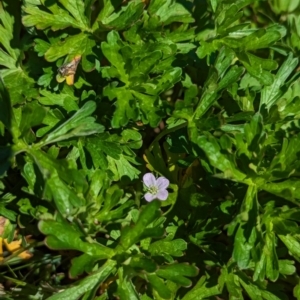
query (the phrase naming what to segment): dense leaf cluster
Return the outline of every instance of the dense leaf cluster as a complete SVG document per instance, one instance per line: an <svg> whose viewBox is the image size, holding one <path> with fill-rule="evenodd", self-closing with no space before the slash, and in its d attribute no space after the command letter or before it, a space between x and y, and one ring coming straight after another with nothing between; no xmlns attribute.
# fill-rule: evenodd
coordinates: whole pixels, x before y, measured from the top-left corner
<svg viewBox="0 0 300 300"><path fill-rule="evenodd" d="M259 299L277 300L300 299L300 156L300 84L297 53L300 49L300 1L218 0L2 0L0 6L0 293L2 299L107 299L136 300ZM170 182L168 200L147 203L143 197L142 175L147 172L166 177ZM71 66L75 57L80 58L79 67L73 69L74 81L68 79L69 74L58 74L62 67Z"/></svg>

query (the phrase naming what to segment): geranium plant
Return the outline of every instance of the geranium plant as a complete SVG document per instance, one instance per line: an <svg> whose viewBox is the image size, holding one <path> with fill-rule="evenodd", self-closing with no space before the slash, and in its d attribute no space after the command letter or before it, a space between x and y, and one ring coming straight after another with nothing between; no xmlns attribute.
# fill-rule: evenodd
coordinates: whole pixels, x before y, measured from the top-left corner
<svg viewBox="0 0 300 300"><path fill-rule="evenodd" d="M300 1L218 0L1 0L0 8L0 297L4 299L82 299L161 300L236 299L271 300L300 299L299 267L300 257L300 125L300 90L298 53L300 48Z"/></svg>

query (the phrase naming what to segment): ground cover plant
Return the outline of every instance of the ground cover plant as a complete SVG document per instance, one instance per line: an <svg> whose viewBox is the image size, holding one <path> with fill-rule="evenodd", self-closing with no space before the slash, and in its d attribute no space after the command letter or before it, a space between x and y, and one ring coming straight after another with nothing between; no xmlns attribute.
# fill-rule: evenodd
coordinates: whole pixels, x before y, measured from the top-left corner
<svg viewBox="0 0 300 300"><path fill-rule="evenodd" d="M129 300L262 299L275 300L300 299L300 179L300 90L298 53L300 49L300 1L208 0L1 0L0 8L0 299L114 299Z"/></svg>

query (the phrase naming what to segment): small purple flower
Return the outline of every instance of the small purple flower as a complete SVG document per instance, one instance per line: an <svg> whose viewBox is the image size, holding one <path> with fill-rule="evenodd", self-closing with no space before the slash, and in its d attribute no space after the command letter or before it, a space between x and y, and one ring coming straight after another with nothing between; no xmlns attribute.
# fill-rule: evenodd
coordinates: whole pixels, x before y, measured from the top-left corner
<svg viewBox="0 0 300 300"><path fill-rule="evenodd" d="M167 199L168 195L167 187L169 186L169 180L164 177L160 177L156 179L154 175L151 173L146 173L143 177L143 182L147 190L147 192L144 197L146 201L150 202L156 199L163 201Z"/></svg>

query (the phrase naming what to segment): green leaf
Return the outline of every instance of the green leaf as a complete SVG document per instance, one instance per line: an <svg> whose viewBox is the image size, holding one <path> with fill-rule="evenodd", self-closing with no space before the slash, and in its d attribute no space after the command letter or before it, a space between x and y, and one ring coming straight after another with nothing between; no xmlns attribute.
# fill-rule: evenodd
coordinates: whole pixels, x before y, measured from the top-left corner
<svg viewBox="0 0 300 300"><path fill-rule="evenodd" d="M48 247L52 249L64 249L68 250L72 249L84 252L86 254L96 258L100 260L101 259L109 258L113 256L114 252L113 250L95 242L91 243L84 241L84 234L76 229L75 226L62 219L60 221L48 220L44 220L39 222L39 229L43 234L47 235L45 242Z"/></svg>
<svg viewBox="0 0 300 300"><path fill-rule="evenodd" d="M119 275L118 286L117 295L118 295L120 300L125 300L129 299L132 300L139 300L138 294L130 278L128 278L128 276L122 274L123 269L119 269Z"/></svg>
<svg viewBox="0 0 300 300"><path fill-rule="evenodd" d="M274 75L269 72L269 70L275 70L278 66L276 62L272 60L268 60L260 58L252 54L248 53L243 53L238 55L239 59L243 64L249 73L249 74L255 78L263 85L270 85L272 84L274 79Z"/></svg>
<svg viewBox="0 0 300 300"><path fill-rule="evenodd" d="M101 136L96 138L92 137L87 139L86 147L92 156L96 168L97 168L102 165L101 161L102 157L99 157L99 152L102 151L107 155L108 155L117 160L120 159L120 155L122 154L122 150L120 144L116 141L112 141L112 142L107 139L101 138Z"/></svg>
<svg viewBox="0 0 300 300"><path fill-rule="evenodd" d="M216 0L210 0L210 3L213 11L215 12L217 7L218 1Z"/></svg>
<svg viewBox="0 0 300 300"><path fill-rule="evenodd" d="M231 178L237 181L243 182L246 177L243 173L238 170L234 163L234 159L227 155L221 153L220 148L218 144L216 139L210 134L206 133L206 135L198 136L197 139L197 144L205 153L208 158L211 165L225 173L224 174L224 178Z"/></svg>
<svg viewBox="0 0 300 300"><path fill-rule="evenodd" d="M201 118L209 109L219 97L216 91L211 91L213 92L208 92L204 94L203 95L200 100L197 108L194 115L197 119Z"/></svg>
<svg viewBox="0 0 300 300"><path fill-rule="evenodd" d="M222 47L218 56L216 60L214 68L211 68L210 72L206 80L203 92L194 114L194 118L197 119L201 118L208 110L220 96L219 93L224 89L228 87L238 80L238 79L242 74L244 70L240 67L234 66L230 68L232 61L234 58L234 52L229 49Z"/></svg>
<svg viewBox="0 0 300 300"><path fill-rule="evenodd" d="M75 300L79 298L87 292L89 291L97 285L99 285L106 280L107 277L111 274L115 267L116 263L116 262L112 260L108 260L102 267L93 274L88 276L79 282L74 286L66 289L53 295L48 298L50 300L59 300L63 298L66 298L70 300Z"/></svg>
<svg viewBox="0 0 300 300"><path fill-rule="evenodd" d="M230 47L235 48L239 51L243 50L244 51L252 51L257 49L266 48L267 48L273 44L281 38L281 36L280 32L272 30L269 31L264 29L258 29L260 30L256 30L252 33L244 37L238 39L230 37L226 37L221 41Z"/></svg>
<svg viewBox="0 0 300 300"><path fill-rule="evenodd" d="M234 244L233 257L236 262L241 269L248 267L250 261L250 257L251 251L255 244L257 236L256 228L257 218L257 190L255 186L249 186L245 197L242 205L241 212L240 216L242 221L239 226L235 236Z"/></svg>
<svg viewBox="0 0 300 300"><path fill-rule="evenodd" d="M172 256L178 257L183 256L183 251L187 249L187 244L184 240L180 239L176 239L171 241L164 239L165 240L160 240L155 242L151 244L148 250L151 254L155 256L156 255L165 253Z"/></svg>
<svg viewBox="0 0 300 300"><path fill-rule="evenodd" d="M132 257L131 256L129 263L128 263L130 266L138 271L147 271L145 272L151 273L155 272L157 270L157 266L155 262L152 260L146 257L146 256L137 255Z"/></svg>
<svg viewBox="0 0 300 300"><path fill-rule="evenodd" d="M229 299L232 300L244 299L242 292L241 285L240 287L238 276L232 273L228 273L226 277L226 287L229 293Z"/></svg>
<svg viewBox="0 0 300 300"><path fill-rule="evenodd" d="M279 275L279 267L277 253L276 254L275 234L271 232L266 234L266 246L265 244L266 249L266 271L267 279L268 277L271 281L275 281L278 279Z"/></svg>
<svg viewBox="0 0 300 300"><path fill-rule="evenodd" d="M87 254L83 254L79 256L78 256L73 259L72 260L72 265L69 271L69 274L71 278L75 278L85 272L86 272L90 273L92 270L95 264L98 259L97 257L94 257Z"/></svg>
<svg viewBox="0 0 300 300"><path fill-rule="evenodd" d="M18 15L16 10L14 10L14 14L10 14L6 10L11 7L11 4L1 3L0 6L0 19L2 24L0 26L0 45L6 50L0 49L0 64L10 69L15 69L21 52L17 47L12 47L11 42L14 38L14 32L15 34L18 32L14 31L14 27L18 26L15 19L16 19ZM18 7L18 3L14 3L15 6Z"/></svg>
<svg viewBox="0 0 300 300"><path fill-rule="evenodd" d="M106 221L110 222L114 220L118 220L123 218L125 217L127 212L134 204L134 202L132 201L127 201L127 202L108 212L106 211L100 211L100 213L96 215L97 219L100 221L106 222Z"/></svg>
<svg viewBox="0 0 300 300"><path fill-rule="evenodd" d="M161 278L154 274L148 274L146 275L147 279L151 285L158 293L163 299L170 299L171 295L171 291L168 288L165 283Z"/></svg>
<svg viewBox="0 0 300 300"><path fill-rule="evenodd" d="M137 1L129 2L127 6L123 6L120 11L116 12L105 18L101 18L101 22L104 26L108 28L112 28L115 30L123 30L129 27L130 26L139 19L143 12L145 6L144 1L140 0L135 0Z"/></svg>
<svg viewBox="0 0 300 300"><path fill-rule="evenodd" d="M109 61L111 65L115 67L119 75L121 81L125 82L123 83L128 83L129 76L128 75L125 70L125 63L121 54L120 53L122 43L121 41L118 33L114 31L110 31L107 36L107 42L102 42L101 47L103 53Z"/></svg>
<svg viewBox="0 0 300 300"><path fill-rule="evenodd" d="M156 272L158 276L172 281L185 287L187 287L191 286L192 282L191 280L186 278L188 275L188 277L192 277L197 276L198 272L198 270L196 267L185 264L172 264L172 265L160 267Z"/></svg>
<svg viewBox="0 0 300 300"><path fill-rule="evenodd" d="M0 65L4 66L5 67L10 69L14 69L16 63L14 59L1 49L0 50Z"/></svg>
<svg viewBox="0 0 300 300"><path fill-rule="evenodd" d="M64 117L65 118L61 111L58 109L51 109L53 110L48 110L46 115L42 123L46 125L48 125L47 126L39 128L36 132L36 136L38 137L42 137L57 125L62 121L64 121Z"/></svg>
<svg viewBox="0 0 300 300"><path fill-rule="evenodd" d="M34 40L35 44L34 49L38 54L38 56L44 56L44 55L49 48L50 48L51 44L41 39L38 39L38 38Z"/></svg>
<svg viewBox="0 0 300 300"><path fill-rule="evenodd" d="M213 286L209 284L210 283L205 280L205 276L202 276L197 283L182 299L183 300L200 300L215 296L221 294L221 290L218 284Z"/></svg>
<svg viewBox="0 0 300 300"><path fill-rule="evenodd" d="M227 28L231 25L242 16L242 12L238 12L247 5L248 5L254 1L250 0L241 0L233 3L232 2L220 1L219 2L217 6L216 13L216 21L217 32L220 34L224 33Z"/></svg>
<svg viewBox="0 0 300 300"><path fill-rule="evenodd" d="M117 98L116 107L116 109L113 116L112 122L112 126L115 128L119 128L126 125L129 121L130 119L134 121L138 120L138 110L135 99L134 98L130 90L127 89L123 87L122 88L118 88L115 90L115 94Z"/></svg>
<svg viewBox="0 0 300 300"><path fill-rule="evenodd" d="M142 136L138 131L130 129L124 129L121 134L122 138L122 143L124 143L126 147L126 149L140 149L143 143Z"/></svg>
<svg viewBox="0 0 300 300"><path fill-rule="evenodd" d="M159 109L155 109L154 106L158 101L157 97L155 96L145 94L134 91L133 90L132 94L139 102L139 106L144 116L148 116L145 118L143 118L143 123L149 123L151 127L155 127L158 126L159 122L160 122L161 118L159 114Z"/></svg>
<svg viewBox="0 0 300 300"><path fill-rule="evenodd" d="M55 94L50 92L46 90L40 90L41 97L39 98L39 102L44 105L47 106L60 106L64 108L67 112L76 111L78 110L78 105L75 101L79 99L69 94L60 92L59 94Z"/></svg>
<svg viewBox="0 0 300 300"><path fill-rule="evenodd" d="M137 77L142 75L147 74L154 68L157 63L162 57L163 55L161 51L157 50L153 52L148 54L148 53L138 61L138 65L131 70L130 75L131 78Z"/></svg>
<svg viewBox="0 0 300 300"><path fill-rule="evenodd" d="M279 273L285 275L293 275L296 271L295 265L294 267L295 262L290 260L280 260L278 261L279 265Z"/></svg>
<svg viewBox="0 0 300 300"><path fill-rule="evenodd" d="M241 272L239 272L239 279L241 284L244 288L251 300L261 299L267 299L278 300L283 299L284 295L283 293L279 293L275 290L273 294L273 290L269 291L267 290L262 286L258 284L252 283L246 275ZM275 294L275 293L279 295L275 295Z"/></svg>
<svg viewBox="0 0 300 300"><path fill-rule="evenodd" d="M243 68L235 66L234 66L228 70L228 71L220 81L218 84L217 91L220 91L226 88L238 80L241 76L244 70Z"/></svg>
<svg viewBox="0 0 300 300"><path fill-rule="evenodd" d="M284 1L280 1L274 2L273 6L272 4L272 9L274 10L276 14L285 13L290 13L294 11L296 9L299 2L297 0L295 1L286 2Z"/></svg>
<svg viewBox="0 0 300 300"><path fill-rule="evenodd" d="M10 130L11 120L11 106L9 94L5 88L2 78L0 76L0 108L1 106L0 115L0 120L6 128L8 130Z"/></svg>
<svg viewBox="0 0 300 300"><path fill-rule="evenodd" d="M12 210L10 210L5 207L6 205L1 203L0 206L0 216L4 217L12 221L16 221L16 219L17 213ZM1 176L1 172L0 174Z"/></svg>
<svg viewBox="0 0 300 300"><path fill-rule="evenodd" d="M44 145L72 138L78 136L85 136L103 132L104 128L102 125L95 123L95 118L90 116L94 112L96 108L96 102L88 101L70 118L65 122L57 128L45 136L40 143L40 144Z"/></svg>
<svg viewBox="0 0 300 300"><path fill-rule="evenodd" d="M127 156L122 155L121 154L120 159L117 160L110 157L107 157L110 171L112 171L113 175L113 180L118 181L116 180L120 180L123 177L127 177L131 179L132 180L138 178L138 177L141 172L136 168L131 165L129 162L137 164L131 158Z"/></svg>
<svg viewBox="0 0 300 300"><path fill-rule="evenodd" d="M73 169L68 165L66 160L56 160L48 154L45 153L39 150L37 150L30 148L26 150L33 159L38 167L45 181L50 177L49 174L53 173L57 173L59 177L63 180L69 185L74 185L74 186L78 193L82 193L86 191L87 185L84 175L79 170ZM40 174L37 175L40 176Z"/></svg>
<svg viewBox="0 0 300 300"><path fill-rule="evenodd" d="M59 0L59 1L65 8L83 28L88 27L88 21L84 14L85 12L84 2L81 0L76 0L71 2L67 0Z"/></svg>
<svg viewBox="0 0 300 300"><path fill-rule="evenodd" d="M264 184L261 188L264 190L281 197L292 202L293 203L299 204L300 202L300 193L299 195L300 189L300 185L299 180L295 178L293 178L280 182L270 183Z"/></svg>
<svg viewBox="0 0 300 300"><path fill-rule="evenodd" d="M293 71L298 64L298 58L293 58L292 54L289 54L289 55L285 61L281 66L275 76L274 82L270 86L266 86L261 90L260 107L261 107L265 105L268 109L277 102L287 89L290 84L289 82L286 82L286 80Z"/></svg>
<svg viewBox="0 0 300 300"><path fill-rule="evenodd" d="M293 236L289 234L285 235L278 235L282 242L285 244L289 251L297 261L300 261L300 244L298 240Z"/></svg>
<svg viewBox="0 0 300 300"><path fill-rule="evenodd" d="M240 277L239 280L241 284L250 298L252 300L263 300L262 294L260 289L255 285L250 283L249 280L245 282Z"/></svg>
<svg viewBox="0 0 300 300"><path fill-rule="evenodd" d="M158 78L157 83L158 93L160 93L164 91L166 91L173 87L173 85L179 81L180 81L181 76L182 72L181 68L177 67L176 67L165 71L162 76Z"/></svg>
<svg viewBox="0 0 300 300"><path fill-rule="evenodd" d="M298 283L294 288L293 292L293 296L298 300L300 299L300 284Z"/></svg>
<svg viewBox="0 0 300 300"><path fill-rule="evenodd" d="M139 218L135 225L131 228L129 227L125 227L121 234L120 242L116 250L118 252L126 251L130 247L137 242L138 242L146 227L156 219L159 215L160 209L159 211L160 205L159 200L155 200L150 203L146 205L140 214Z"/></svg>
<svg viewBox="0 0 300 300"><path fill-rule="evenodd" d="M13 105L24 102L24 98L29 97L27 98L37 97L38 95L37 91L33 88L34 80L33 78L29 77L27 73L23 72L25 71L19 67L20 68L9 69L5 69L1 70L0 74L1 74L6 87L8 89L11 99L11 101L12 105Z"/></svg>
<svg viewBox="0 0 300 300"><path fill-rule="evenodd" d="M64 41L59 41L49 47L45 54L45 59L50 62L55 61L62 57L67 56L71 59L78 55L82 56L82 63L84 71L91 71L92 68L87 66L84 62L87 58L87 56L91 56L93 54L92 49L96 44L92 36L85 33L79 33L79 34L67 37Z"/></svg>
<svg viewBox="0 0 300 300"><path fill-rule="evenodd" d="M41 124L46 114L46 113L45 109L41 106L39 105L37 101L33 101L31 102L26 104L22 109L22 117L20 125L21 131L21 133L23 137L28 134L28 131L33 127Z"/></svg>
<svg viewBox="0 0 300 300"><path fill-rule="evenodd" d="M89 30L86 17L84 15L84 5L82 0L75 0L71 3L65 0L60 0L61 4L67 9L63 9L53 2L45 5L52 13L49 13L41 9L37 6L30 3L30 1L26 1L24 9L27 15L23 16L22 21L24 25L28 27L35 26L40 30L45 29L50 27L53 31L66 28L70 26L84 30Z"/></svg>
<svg viewBox="0 0 300 300"><path fill-rule="evenodd" d="M190 23L194 21L194 20L191 15L191 12L187 9L191 7L190 6L189 3L185 2L181 3L171 0L162 1L158 0L154 0L150 2L150 4L148 10L149 11L151 15L155 15L159 18L160 22L161 23L167 25L172 23L175 22Z"/></svg>
<svg viewBox="0 0 300 300"><path fill-rule="evenodd" d="M288 139L283 138L281 150L273 159L270 167L272 176L269 177L273 181L281 179L285 179L289 177L294 171L298 169L300 165L300 161L298 159L298 155L297 153L300 145L299 134L293 136Z"/></svg>
<svg viewBox="0 0 300 300"><path fill-rule="evenodd" d="M48 193L51 192L52 197L58 210L63 216L67 216L68 215L72 212L73 208L79 208L85 205L85 200L77 196L75 192L64 183L59 177L57 173L58 172L53 172L50 176L47 181L46 188Z"/></svg>
<svg viewBox="0 0 300 300"><path fill-rule="evenodd" d="M4 82L7 89L8 89L12 104L24 102L24 96L31 98L33 94L37 96L36 90L33 89L34 79L28 76L28 73L23 68L21 64L22 56L22 52L20 48L20 43L19 39L20 31L19 12L20 8L19 3L8 2L8 3L1 2L0 7L0 18L1 22L0 27L0 65L5 66L0 71L0 75Z"/></svg>

